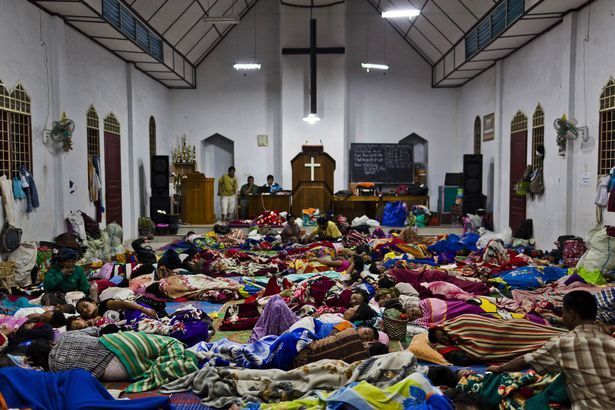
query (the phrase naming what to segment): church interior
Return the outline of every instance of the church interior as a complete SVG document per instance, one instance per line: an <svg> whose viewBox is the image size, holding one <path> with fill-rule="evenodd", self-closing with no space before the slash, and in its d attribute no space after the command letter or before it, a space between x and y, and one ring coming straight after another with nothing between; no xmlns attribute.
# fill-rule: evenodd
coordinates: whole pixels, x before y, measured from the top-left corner
<svg viewBox="0 0 615 410"><path fill-rule="evenodd" d="M615 409L615 53L615 0L0 0L0 408L264 409Z"/></svg>

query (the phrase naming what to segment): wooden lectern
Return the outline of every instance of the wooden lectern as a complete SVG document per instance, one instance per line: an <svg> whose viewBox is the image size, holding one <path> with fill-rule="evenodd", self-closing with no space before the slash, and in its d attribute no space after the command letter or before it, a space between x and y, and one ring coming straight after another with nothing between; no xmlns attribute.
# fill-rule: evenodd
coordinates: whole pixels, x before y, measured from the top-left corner
<svg viewBox="0 0 615 410"><path fill-rule="evenodd" d="M200 173L191 173L182 179L182 219L184 223L191 224L213 224L216 220L214 212L214 178L206 178L204 174Z"/></svg>
<svg viewBox="0 0 615 410"><path fill-rule="evenodd" d="M331 202L333 196L335 161L330 155L323 151L322 146L304 146L301 152L291 160L293 196L292 210L292 214L300 216L303 209L312 208L318 208L323 214L331 208Z"/></svg>

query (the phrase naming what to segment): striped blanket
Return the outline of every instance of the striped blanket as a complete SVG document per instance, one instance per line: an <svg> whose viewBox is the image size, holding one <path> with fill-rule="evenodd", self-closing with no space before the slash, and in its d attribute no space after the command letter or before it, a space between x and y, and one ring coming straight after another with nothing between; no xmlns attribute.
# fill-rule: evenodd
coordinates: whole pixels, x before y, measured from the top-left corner
<svg viewBox="0 0 615 410"><path fill-rule="evenodd" d="M98 340L120 360L127 371L131 380L138 380L126 389L127 393L141 392L153 389L180 378L198 370L198 362L196 356L191 352L185 350L182 343L173 338L158 335L146 334L142 332L122 332L103 336Z"/></svg>
<svg viewBox="0 0 615 410"><path fill-rule="evenodd" d="M549 340L566 332L565 330L545 325L538 324L524 319L518 319L504 320L471 314L465 314L446 322L438 327L446 332L453 343L472 358L482 361L502 361L514 358L523 354L529 353L541 347Z"/></svg>

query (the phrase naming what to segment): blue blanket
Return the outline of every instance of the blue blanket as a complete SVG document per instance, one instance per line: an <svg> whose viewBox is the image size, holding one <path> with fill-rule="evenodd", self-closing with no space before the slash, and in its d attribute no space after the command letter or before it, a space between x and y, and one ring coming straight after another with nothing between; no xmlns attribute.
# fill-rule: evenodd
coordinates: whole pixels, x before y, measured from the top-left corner
<svg viewBox="0 0 615 410"><path fill-rule="evenodd" d="M81 369L55 373L51 373L19 368L1 368L0 373L0 391L9 408L30 408L34 410L66 410L89 409L169 409L169 397L157 397L138 399L128 401L122 400L114 400L107 390L88 372Z"/></svg>
<svg viewBox="0 0 615 410"><path fill-rule="evenodd" d="M202 366L235 366L253 369L266 369L273 368L285 370L290 369L297 354L314 340L319 339L316 335L304 328L299 328L290 332L286 332L279 336L267 336L250 344L242 344L231 341L225 338L213 343L201 343L189 349L196 353L207 353L208 358Z"/></svg>

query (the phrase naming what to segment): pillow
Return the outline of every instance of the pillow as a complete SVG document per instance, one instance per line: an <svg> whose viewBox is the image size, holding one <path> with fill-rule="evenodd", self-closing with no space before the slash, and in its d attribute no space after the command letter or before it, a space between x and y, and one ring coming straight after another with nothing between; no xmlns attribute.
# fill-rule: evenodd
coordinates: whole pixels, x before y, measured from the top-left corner
<svg viewBox="0 0 615 410"><path fill-rule="evenodd" d="M441 354L431 347L428 338L428 333L422 333L414 336L408 349L411 352L415 355L417 359L426 361L437 364L449 366L450 364Z"/></svg>

